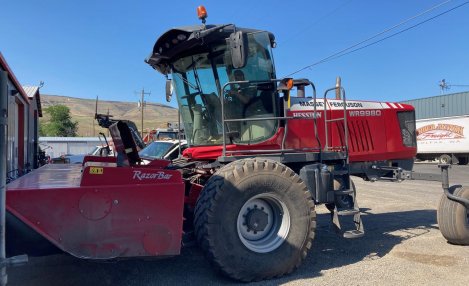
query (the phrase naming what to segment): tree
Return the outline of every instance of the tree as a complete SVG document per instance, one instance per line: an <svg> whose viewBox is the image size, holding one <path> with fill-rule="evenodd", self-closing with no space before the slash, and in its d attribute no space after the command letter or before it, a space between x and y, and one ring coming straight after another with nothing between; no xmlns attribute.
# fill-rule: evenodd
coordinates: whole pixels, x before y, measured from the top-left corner
<svg viewBox="0 0 469 286"><path fill-rule="evenodd" d="M40 125L40 135L44 136L74 137L77 136L78 122L72 122L70 114L70 110L67 106L63 105L55 105L49 107L43 110L50 116L49 121Z"/></svg>

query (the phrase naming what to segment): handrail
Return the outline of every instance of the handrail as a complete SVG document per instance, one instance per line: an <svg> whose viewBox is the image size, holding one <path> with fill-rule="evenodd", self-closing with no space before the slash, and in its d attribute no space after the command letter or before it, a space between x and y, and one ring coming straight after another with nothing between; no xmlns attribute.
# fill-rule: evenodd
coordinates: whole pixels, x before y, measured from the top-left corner
<svg viewBox="0 0 469 286"><path fill-rule="evenodd" d="M331 150L337 148L343 149L346 153L347 156L349 150L348 141L348 133L347 110L347 106L345 90L343 87L335 87L327 89L324 93L324 107L325 129L326 143L325 150ZM342 100L343 110L343 117L337 118L332 118L332 110L330 107L331 113L331 119L328 119L327 114L327 105L328 101L327 99L327 95L330 91L334 91L338 89L340 90ZM339 121L344 121L344 141L345 141L343 146L329 146L329 130L328 123L332 122L336 122ZM347 158L347 164L348 162L348 155Z"/></svg>
<svg viewBox="0 0 469 286"><path fill-rule="evenodd" d="M275 151L279 153L288 152L297 149L285 149L285 143L288 131L288 121L291 120L301 119L304 120L313 120L314 128L315 132L315 136L319 146L319 152L321 152L321 144L318 133L317 128L317 123L316 96L316 89L314 85L311 81L307 80L307 85L311 86L313 90L314 108L314 116L311 118L298 117L290 116L286 116L286 112L289 110L285 106L286 102L284 102L284 116L279 116L256 118L248 118L226 119L225 116L224 96L226 89L226 87L235 84L246 84L273 83L280 82L282 79L270 79L272 80L254 81L233 81L225 83L222 88L220 92L221 109L222 123L222 141L223 145L222 152L222 156L225 157L227 152L226 149L226 128L225 123L230 122L248 122L253 121L276 120L285 120L285 127L283 136L281 149ZM264 151L266 150L255 150L255 152ZM303 149L298 149L298 151L304 150L306 148L301 148ZM244 153L249 150L243 150ZM230 151L229 153L234 153Z"/></svg>

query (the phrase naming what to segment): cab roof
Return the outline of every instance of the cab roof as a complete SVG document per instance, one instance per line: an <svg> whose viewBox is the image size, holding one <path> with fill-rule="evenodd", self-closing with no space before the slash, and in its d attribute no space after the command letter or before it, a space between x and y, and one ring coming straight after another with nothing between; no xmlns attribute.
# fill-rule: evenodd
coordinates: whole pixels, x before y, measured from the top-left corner
<svg viewBox="0 0 469 286"><path fill-rule="evenodd" d="M242 31L246 33L260 32L263 30L236 27L234 24L224 24L220 25L197 25L174 28L169 30L159 37L154 45L152 53L144 61L161 73L165 75L170 74L170 63L179 58L185 56L199 53L207 51L207 45L212 43L223 42L232 33L236 31ZM271 42L274 42L275 38L273 34L269 32L269 37Z"/></svg>

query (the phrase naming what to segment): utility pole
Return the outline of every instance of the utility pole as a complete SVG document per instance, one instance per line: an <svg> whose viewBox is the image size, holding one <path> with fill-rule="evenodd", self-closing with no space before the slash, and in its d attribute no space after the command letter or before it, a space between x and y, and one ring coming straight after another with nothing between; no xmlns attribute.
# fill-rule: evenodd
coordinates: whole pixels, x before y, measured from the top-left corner
<svg viewBox="0 0 469 286"><path fill-rule="evenodd" d="M138 107L140 108L141 112L141 133L142 139L144 136L144 127L143 123L144 115L144 107L146 104L146 102L144 100L145 95L149 95L148 96L152 93L150 92L145 92L144 88L143 87L140 93L141 97L141 98L139 102L138 103Z"/></svg>
<svg viewBox="0 0 469 286"><path fill-rule="evenodd" d="M442 79L439 83L440 89L440 93L441 95L444 94L444 91L449 89L450 88L448 84L446 83L445 79Z"/></svg>

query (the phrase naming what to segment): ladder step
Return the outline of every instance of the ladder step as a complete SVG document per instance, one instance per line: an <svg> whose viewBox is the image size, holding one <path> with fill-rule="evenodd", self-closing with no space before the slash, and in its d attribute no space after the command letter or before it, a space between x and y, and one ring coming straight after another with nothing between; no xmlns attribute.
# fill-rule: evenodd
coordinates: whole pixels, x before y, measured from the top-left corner
<svg viewBox="0 0 469 286"><path fill-rule="evenodd" d="M358 209L344 209L342 210L338 210L337 214L340 216L346 216L355 215L360 213L360 210Z"/></svg>
<svg viewBox="0 0 469 286"><path fill-rule="evenodd" d="M334 195L336 196L340 196L349 194L353 194L354 192L354 190L352 189L344 189L342 190L338 190L334 191Z"/></svg>
<svg viewBox="0 0 469 286"><path fill-rule="evenodd" d="M364 236L364 231L356 230L349 230L351 231L346 231L343 233L343 237L348 239L359 238Z"/></svg>

